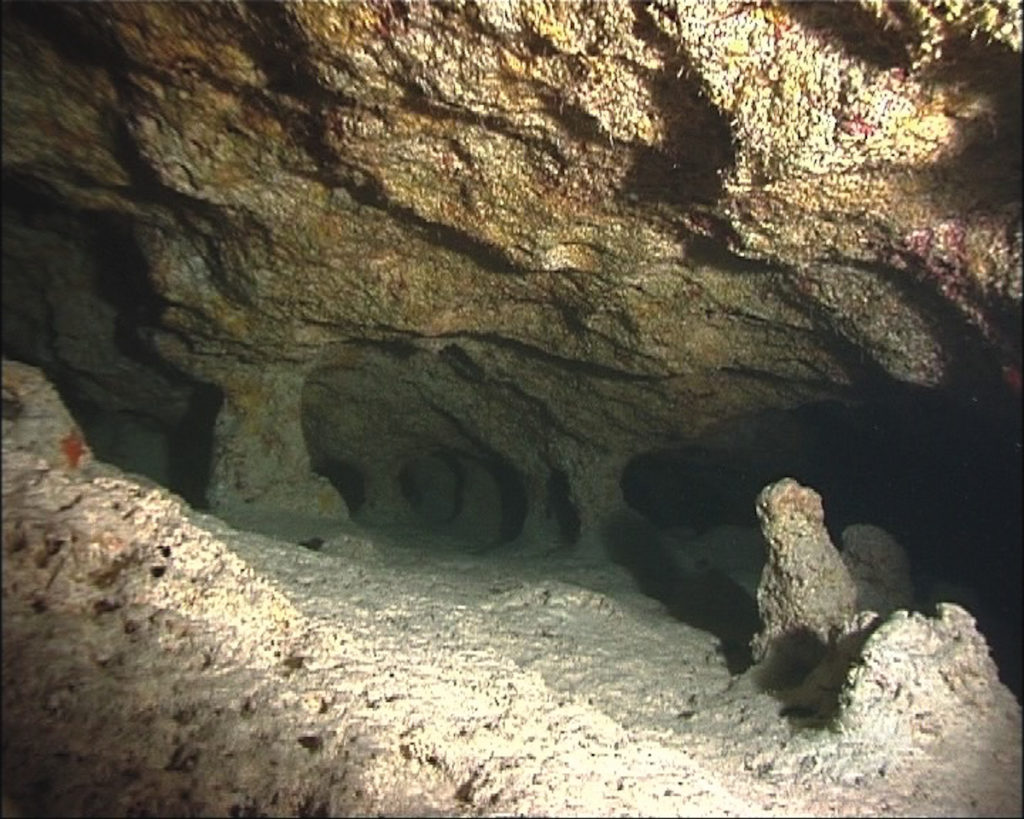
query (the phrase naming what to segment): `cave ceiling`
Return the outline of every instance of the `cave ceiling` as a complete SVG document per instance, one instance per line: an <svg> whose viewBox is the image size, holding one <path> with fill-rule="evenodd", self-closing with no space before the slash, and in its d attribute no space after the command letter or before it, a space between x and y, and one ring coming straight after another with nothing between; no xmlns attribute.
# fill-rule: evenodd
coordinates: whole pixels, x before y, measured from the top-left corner
<svg viewBox="0 0 1024 819"><path fill-rule="evenodd" d="M558 475L584 518L616 493L622 468L637 454L712 440L735 421L827 399L855 400L896 384L983 404L994 417L1019 411L1021 342L1020 79L1021 15L1015 4L647 2L643 3L383 2L348 3L3 3L4 342L6 353L31 360L96 404L177 424L187 419L194 383L213 384L224 396L215 427L212 501L261 499L330 513L341 505L315 471L356 470L378 507L389 509L399 469L440 452L491 475L498 492L511 469L528 499L543 499Z"/></svg>

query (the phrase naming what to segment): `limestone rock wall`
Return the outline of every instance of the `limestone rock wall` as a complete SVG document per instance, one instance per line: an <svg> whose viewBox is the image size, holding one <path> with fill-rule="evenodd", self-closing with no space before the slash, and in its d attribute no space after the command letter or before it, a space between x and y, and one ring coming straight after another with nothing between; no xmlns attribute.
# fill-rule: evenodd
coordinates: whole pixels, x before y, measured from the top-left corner
<svg viewBox="0 0 1024 819"><path fill-rule="evenodd" d="M847 396L886 379L984 396L998 408L1020 399L1020 8L1012 3L928 4L544 3L510 3L122 4L6 4L3 11L5 228L24 235L13 266L5 243L5 317L11 292L38 313L64 310L57 340L45 337L43 320L21 321L21 344L64 366L68 380L148 415L168 414L168 394L184 402L189 388L176 381L155 398L140 377L132 394L95 380L102 363L85 362L71 340L82 323L117 327L152 371L153 358L224 391L212 495L217 504L262 500L343 515L342 499L309 469L324 458L354 465L377 506L402 508L395 470L440 447L518 475L529 521L540 520L549 474L563 473L585 531L615 494L620 469L636 453L697 438L728 419L826 396ZM76 229L66 250L48 241L40 210L95 227L99 243L113 244L152 310L73 308L29 286L39 266L67 266L68 288L93 286L66 262L90 249Z"/></svg>

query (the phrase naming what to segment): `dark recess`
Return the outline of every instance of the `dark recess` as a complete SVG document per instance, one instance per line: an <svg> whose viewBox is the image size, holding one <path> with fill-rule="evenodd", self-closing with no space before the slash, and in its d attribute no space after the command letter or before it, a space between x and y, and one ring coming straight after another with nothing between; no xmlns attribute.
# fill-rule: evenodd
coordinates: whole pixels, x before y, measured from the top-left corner
<svg viewBox="0 0 1024 819"><path fill-rule="evenodd" d="M472 479L466 468L468 461L475 461L492 477L498 490L500 501L500 519L498 523L498 542L503 543L515 540L521 532L526 517L528 501L522 477L514 467L501 457L493 454L481 456L463 454L451 449L439 449L431 452L429 456L441 462L454 478L453 494L450 499L452 511L442 520L438 519L429 499L425 497L431 488L423 482L431 480L431 472L418 469L419 459L412 460L403 465L398 477L401 493L414 511L430 526L443 526L455 522L464 511L467 482Z"/></svg>
<svg viewBox="0 0 1024 819"><path fill-rule="evenodd" d="M840 43L847 54L883 70L897 68L906 71L911 67L911 50L917 28L911 25L909 3L904 11L899 8L899 4L890 4L885 13L903 18L903 26L879 25L878 17L872 10L853 3L829 3L791 3L786 6L785 13L798 20L801 25L812 31L819 33L823 41Z"/></svg>
<svg viewBox="0 0 1024 819"><path fill-rule="evenodd" d="M354 465L332 458L325 458L313 465L313 471L327 479L342 497L348 508L350 515L356 515L365 503L366 498L365 479L362 471Z"/></svg>
<svg viewBox="0 0 1024 819"><path fill-rule="evenodd" d="M169 472L170 488L181 496L193 507L199 509L208 509L207 493L211 475L215 422L223 402L223 393L220 388L210 384L198 383L192 393L185 413L179 422L168 433Z"/></svg>
<svg viewBox="0 0 1024 819"><path fill-rule="evenodd" d="M648 77L652 102L667 125L667 133L658 150L639 145L634 152L633 163L621 196L628 201L634 198L646 202L659 202L684 209L697 203L708 204L716 202L721 197L723 172L735 164L735 151L728 117L712 105L689 69L689 59L678 43L661 30L648 13L637 12L633 34L660 51L664 60L664 69Z"/></svg>
<svg viewBox="0 0 1024 819"><path fill-rule="evenodd" d="M450 449L438 449L428 456L442 463L453 478L454 484L451 497L451 509L442 521L436 520L435 510L426 507L424 500L425 493L429 492L430 487L423 484L433 478L429 473L425 476L419 468L420 459L415 459L404 464L398 475L400 490L403 496L417 514L436 523L451 523L462 513L465 496L466 471L461 455Z"/></svg>
<svg viewBox="0 0 1024 819"><path fill-rule="evenodd" d="M632 459L624 469L620 484L626 503L661 529L682 526L694 528L698 534L713 526L728 524L757 526L753 499L770 476L766 473L757 476L748 473L742 460L732 453L716 453L695 447L684 450L643 454Z"/></svg>
<svg viewBox="0 0 1024 819"><path fill-rule="evenodd" d="M888 531L908 551L921 608L932 585L938 580L975 591L982 602L972 611L989 643L1004 682L1021 697L1021 456L1019 414L1014 424L994 424L993 414L970 402L956 401L936 391L901 388L889 396L854 406L835 402L810 403L791 412L801 432L789 451L693 449L642 454L628 464L620 481L625 501L658 529L687 525L699 531L724 523L757 526L754 504L759 489L782 476L791 476L822 495L826 525L837 548L843 528L854 523L871 523Z"/></svg>
<svg viewBox="0 0 1024 819"><path fill-rule="evenodd" d="M528 509L527 495L523 478L517 469L505 460L497 457L490 457L483 462L494 478L499 488L501 499L501 519L499 529L499 540L503 543L515 540L522 531Z"/></svg>
<svg viewBox="0 0 1024 819"><path fill-rule="evenodd" d="M422 496L421 487L415 476L414 471L411 467L411 464L407 463L399 470L398 480L400 491L403 497L410 505L415 510L420 505Z"/></svg>
<svg viewBox="0 0 1024 819"><path fill-rule="evenodd" d="M796 412L816 438L817 459L806 481L823 495L828 529L835 543L844 527L855 522L873 523L889 531L908 551L919 595L936 579L975 589L982 602L973 613L995 656L1004 682L1021 697L1021 462L1019 416L1013 428L994 426L980 408L955 402L938 393L913 390L887 401L877 401L854 408L828 403L802 407Z"/></svg>
<svg viewBox="0 0 1024 819"><path fill-rule="evenodd" d="M549 475L546 488L546 513L548 517L553 517L557 524L561 541L566 544L573 544L578 541L581 531L581 520L576 506L573 502L570 486L566 472L561 469L552 469Z"/></svg>

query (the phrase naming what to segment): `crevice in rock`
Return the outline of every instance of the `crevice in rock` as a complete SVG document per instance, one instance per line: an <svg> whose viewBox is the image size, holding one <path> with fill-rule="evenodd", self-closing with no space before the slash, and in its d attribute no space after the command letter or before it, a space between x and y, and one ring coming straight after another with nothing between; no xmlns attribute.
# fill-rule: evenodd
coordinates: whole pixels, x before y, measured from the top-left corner
<svg viewBox="0 0 1024 819"><path fill-rule="evenodd" d="M372 207L382 211L427 242L443 249L461 254L485 270L504 275L517 275L526 272L501 249L450 225L426 219L411 207L389 199L382 185L375 179L369 176L363 186L348 189L354 200L360 204Z"/></svg>
<svg viewBox="0 0 1024 819"><path fill-rule="evenodd" d="M622 192L623 198L633 197L645 201L663 202L676 207L687 208L696 203L712 204L720 198L725 171L735 165L735 151L728 117L710 103L688 72L688 60L678 44L662 32L642 5L637 7L634 35L661 52L664 62L662 70L648 79L653 104L667 125L667 133L658 149L643 147L635 150L633 163ZM698 139L710 149L694 153L692 147Z"/></svg>
<svg viewBox="0 0 1024 819"><path fill-rule="evenodd" d="M557 525L560 540L567 545L575 544L578 540L581 532L581 521L579 511L573 499L567 473L563 469L552 468L549 474L546 486L546 506L545 511L547 516L554 519Z"/></svg>
<svg viewBox="0 0 1024 819"><path fill-rule="evenodd" d="M646 382L658 381L665 376L631 372L595 362L569 358L555 354L539 347L510 337L492 333L463 332L449 336L473 339L479 342L510 350L520 355L547 363L569 371L611 380L623 381Z"/></svg>
<svg viewBox="0 0 1024 819"><path fill-rule="evenodd" d="M799 20L800 24L824 38L841 43L844 50L851 55L883 70L892 69L909 70L911 61L908 48L912 43L898 26L879 26L876 14L871 10L856 4L836 3L794 3L787 6L786 13ZM886 14L899 15L903 12L897 4L886 9Z"/></svg>
<svg viewBox="0 0 1024 819"><path fill-rule="evenodd" d="M12 23L28 26L36 35L46 40L69 66L85 66L109 70L112 58L124 62L123 53L114 40L105 34L100 23L86 14L81 14L74 4L52 4L45 6L33 3L13 3L3 6L4 25Z"/></svg>
<svg viewBox="0 0 1024 819"><path fill-rule="evenodd" d="M556 143L529 133L518 131L506 120L493 115L483 114L430 100L413 83L405 83L406 94L402 104L410 110L427 116L439 122L453 121L472 128L481 127L524 145L530 150L544 155L552 160L558 167L560 173L565 172L570 164ZM467 156L458 142L452 142L452 150L466 162Z"/></svg>
<svg viewBox="0 0 1024 819"><path fill-rule="evenodd" d="M506 543L513 541L521 534L528 511L528 498L522 475L512 464L503 458L492 456L484 461L485 466L493 476L499 489L501 501L501 514L499 528L499 542Z"/></svg>
<svg viewBox="0 0 1024 819"><path fill-rule="evenodd" d="M212 458L215 423L223 402L223 392L218 386L198 382L193 390L180 421L168 431L168 470L169 488L178 493L194 508L203 509L208 507L207 493L212 473Z"/></svg>

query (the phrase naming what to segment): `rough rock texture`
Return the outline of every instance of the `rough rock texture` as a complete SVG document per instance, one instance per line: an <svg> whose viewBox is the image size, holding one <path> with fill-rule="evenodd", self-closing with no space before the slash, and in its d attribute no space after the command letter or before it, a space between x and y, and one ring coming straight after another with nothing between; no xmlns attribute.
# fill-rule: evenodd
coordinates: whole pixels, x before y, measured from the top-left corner
<svg viewBox="0 0 1024 819"><path fill-rule="evenodd" d="M837 725L855 735L866 734L893 753L933 753L948 760L947 776L985 779L993 768L1016 767L1016 781L1020 782L1021 734L1019 705L1004 687L993 683L997 678L987 645L976 630L974 618L958 605L939 603L936 619L898 610L872 633L851 668L840 695ZM966 727L980 713L987 715L976 726Z"/></svg>
<svg viewBox="0 0 1024 819"><path fill-rule="evenodd" d="M756 508L768 550L757 593L757 604L764 627L753 639L752 648L755 661L772 657L774 663L793 667L794 674L810 671L846 630L848 621L857 611L857 587L826 531L821 498L817 493L788 477L764 488L757 499Z"/></svg>
<svg viewBox="0 0 1024 819"><path fill-rule="evenodd" d="M556 562L532 567L515 555L472 559L436 544L433 556L339 529L316 549L245 532L189 510L166 491L141 485L101 462L70 464L53 445L68 417L38 370L4 362L2 606L3 775L5 812L27 815L868 815L1014 815L1020 807L1020 708L1002 685L968 614L954 606L940 607L940 620L898 614L877 629L849 674L833 730L801 729L779 715L779 703L743 677L729 677L708 636L658 613L613 572ZM278 515L274 523L283 535L294 524Z"/></svg>
<svg viewBox="0 0 1024 819"><path fill-rule="evenodd" d="M938 603L936 619L916 613L897 612L884 621L866 641L856 667L852 668L840 697L842 726L852 730L866 730L890 743L905 744L925 736L929 742L940 742L951 726L946 721L940 729L927 709L893 708L893 704L926 701L933 704L946 703L942 710L966 723L978 707L995 718L985 729L994 731L996 736L976 733L977 745L962 752L979 771L991 757L1020 760L1020 742L1009 742L1003 747L995 736L1011 737L1017 706L1006 697L1006 688L992 684L996 677L987 646L979 637L972 615L958 605ZM980 756L970 752L984 748Z"/></svg>
<svg viewBox="0 0 1024 819"><path fill-rule="evenodd" d="M549 484L562 478L584 533L598 525L626 462L637 453L692 441L731 419L824 397L854 397L883 381L941 388L996 415L1011 415L1021 391L1020 7L1010 3L692 3L387 3L8 3L3 5L4 341L6 352L37 362L82 398L175 426L186 422L202 382L222 390L210 498L219 507L253 501L341 518L365 496L367 518L404 515L408 500L395 490L396 470L438 452L486 471L503 500L482 528L507 535L515 523L532 532L558 528L544 510Z"/></svg>
<svg viewBox="0 0 1024 819"><path fill-rule="evenodd" d="M854 524L845 528L841 536L842 548L840 556L857 588L856 607L858 611L870 610L885 616L896 610L909 608L914 600L914 588L910 572L910 563L904 550L888 533L878 527L867 524Z"/></svg>
<svg viewBox="0 0 1024 819"><path fill-rule="evenodd" d="M52 384L34 367L4 359L2 366L2 412L5 443L36 452L50 461L71 469L84 468L92 462L92 453L78 426L62 402ZM8 443L8 434L17 437Z"/></svg>

